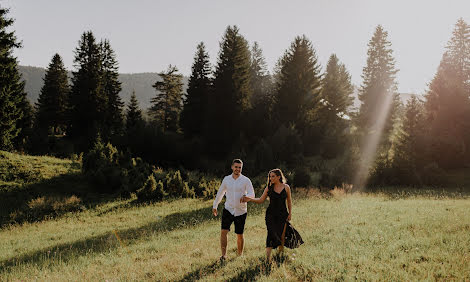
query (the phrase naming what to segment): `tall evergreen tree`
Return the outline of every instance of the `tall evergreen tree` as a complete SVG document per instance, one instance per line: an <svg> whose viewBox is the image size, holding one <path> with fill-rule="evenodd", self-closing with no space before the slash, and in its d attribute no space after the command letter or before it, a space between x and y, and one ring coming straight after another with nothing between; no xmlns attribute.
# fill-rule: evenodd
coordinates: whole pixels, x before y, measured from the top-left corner
<svg viewBox="0 0 470 282"><path fill-rule="evenodd" d="M429 147L431 160L436 161L440 166L448 168L455 167L461 167L470 161L470 122L470 104L469 100L470 88L470 27L460 18L455 27L451 38L447 46L439 67L435 76L430 84L425 103L427 121L430 129L428 133Z"/></svg>
<svg viewBox="0 0 470 282"><path fill-rule="evenodd" d="M398 70L395 67L395 61L392 54L391 43L388 39L388 34L380 24L376 29L372 38L368 44L367 63L363 70L362 77L363 81L360 88L359 97L361 104L359 114L358 126L366 133L377 130L380 125L377 121L379 116L385 115L383 132L384 139L387 139L392 129L396 111L399 105L395 76Z"/></svg>
<svg viewBox="0 0 470 282"><path fill-rule="evenodd" d="M211 72L212 72L209 60L209 56L206 50L203 42L198 44L196 53L192 67L192 72L189 80L186 99L184 103L184 106L181 117L181 126L186 136L202 136L205 129L206 123L208 116L209 100L208 98L210 94L212 84L211 77Z"/></svg>
<svg viewBox="0 0 470 282"><path fill-rule="evenodd" d="M103 87L107 101L107 105L105 121L106 125L104 136L108 136L110 138L116 137L122 133L123 125L122 109L124 104L119 95L120 91L122 90L120 80L119 82L118 64L114 50L111 47L109 40L105 40L100 43L101 61L103 82Z"/></svg>
<svg viewBox="0 0 470 282"><path fill-rule="evenodd" d="M133 129L143 125L144 121L143 119L142 112L139 107L137 98L136 97L135 91L133 91L128 107L126 114L126 132L129 132L128 133Z"/></svg>
<svg viewBox="0 0 470 282"><path fill-rule="evenodd" d="M240 135L244 130L243 126L245 114L250 107L250 99L253 91L252 90L250 80L251 65L250 58L251 56L247 40L241 35L237 26L228 26L220 44L219 56L215 72L214 85L214 91L210 102L211 108L209 134L209 140L210 150L217 155L222 155L230 151L239 139Z"/></svg>
<svg viewBox="0 0 470 282"><path fill-rule="evenodd" d="M297 36L291 44L290 48L285 52L279 63L280 64L277 85L277 100L275 109L279 122L283 124L293 123L297 125L302 133L307 122L308 116L312 109L316 108L319 104L320 98L321 82L320 67L316 53L312 46L311 41L304 36Z"/></svg>
<svg viewBox="0 0 470 282"><path fill-rule="evenodd" d="M18 64L17 60L13 55L13 50L22 46L17 40L14 31L8 31L15 21L7 17L9 10L0 7L0 133L0 150L11 150L19 145L20 140L17 138L23 129L21 126L26 123L24 119L28 117L25 113L29 104L26 98L26 94L24 90L24 83L21 79L18 69Z"/></svg>
<svg viewBox="0 0 470 282"><path fill-rule="evenodd" d="M360 140L360 160L357 172L353 181L353 185L358 189L362 189L368 180L370 169L375 162L375 175L388 165L389 154L391 145L391 137L398 114L401 105L397 93L397 85L395 79L397 71L391 47L391 43L388 39L388 33L379 25L376 29L371 39L368 44L367 61L366 65L363 69L362 77L363 81L359 91L359 97L361 104L359 112L356 120Z"/></svg>
<svg viewBox="0 0 470 282"><path fill-rule="evenodd" d="M305 152L309 155L314 153L319 135L320 134L317 129L318 123L315 113L321 105L320 102L321 81L320 66L315 52L309 39L304 36L298 36L294 40L279 61L277 66L278 72L276 75L276 100L273 115L276 123L286 125L293 124L297 129L302 137L303 144L310 144Z"/></svg>
<svg viewBox="0 0 470 282"><path fill-rule="evenodd" d="M250 139L249 146L256 145L256 143L260 143L261 138L265 138L272 133L273 128L272 123L272 108L274 104L273 89L272 79L267 69L267 65L261 49L258 43L254 42L251 49L251 76L250 80L253 91L251 101L252 107L247 115L250 122L246 123L247 129L247 138Z"/></svg>
<svg viewBox="0 0 470 282"><path fill-rule="evenodd" d="M267 65L261 49L258 43L254 41L251 51L251 77L250 81L252 86L250 87L253 89L252 100L252 104L256 103L260 100L264 100L271 90L272 86L271 78L267 69Z"/></svg>
<svg viewBox="0 0 470 282"><path fill-rule="evenodd" d="M332 54L329 59L322 81L322 89L321 93L322 105L319 111L320 115L321 125L324 133L323 138L323 147L329 151L327 154L334 156L336 152L342 149L346 149L344 145L344 141L350 139L345 137L345 129L349 126L350 108L353 103L353 87L351 83L351 77L344 64L340 63L336 55Z"/></svg>
<svg viewBox="0 0 470 282"><path fill-rule="evenodd" d="M69 94L69 89L67 71L64 66L62 59L59 54L55 54L53 57L51 62L46 70L43 87L41 89L39 98L36 104L35 129L47 134L50 132L53 134L60 132L64 132L67 122L66 118L67 104L67 98Z"/></svg>
<svg viewBox="0 0 470 282"><path fill-rule="evenodd" d="M340 63L336 55L332 54L329 59L325 73L323 77L322 84L321 98L324 105L332 119L333 124L338 118L341 119L349 115L350 108L353 104L353 99L352 95L353 91L353 87L351 83L351 77L344 64Z"/></svg>
<svg viewBox="0 0 470 282"><path fill-rule="evenodd" d="M104 89L103 81L102 58L99 45L91 31L87 31L82 34L79 44L75 51L74 63L77 70L73 72L70 100L70 125L69 134L78 146L78 150L85 150L91 147L95 138L99 133L102 137L107 113L108 98Z"/></svg>
<svg viewBox="0 0 470 282"><path fill-rule="evenodd" d="M394 150L392 165L396 175L395 179L401 182L397 184L417 184L419 181L418 172L418 168L423 165L424 149L423 143L424 131L424 109L422 103L414 96L407 102L405 109L404 115L400 129L395 139Z"/></svg>
<svg viewBox="0 0 470 282"><path fill-rule="evenodd" d="M155 124L163 131L177 132L179 128L179 119L183 104L182 103L183 88L182 75L177 73L178 69L174 66L169 65L167 71L159 73L162 80L157 82L152 86L157 90L157 95L151 100L152 104L149 113Z"/></svg>

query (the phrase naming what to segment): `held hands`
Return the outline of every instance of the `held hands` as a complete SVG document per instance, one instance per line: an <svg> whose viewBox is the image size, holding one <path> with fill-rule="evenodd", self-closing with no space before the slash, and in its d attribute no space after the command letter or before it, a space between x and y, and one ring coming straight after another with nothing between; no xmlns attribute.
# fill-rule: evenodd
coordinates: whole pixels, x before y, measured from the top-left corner
<svg viewBox="0 0 470 282"><path fill-rule="evenodd" d="M244 197L243 195L240 199L240 203L242 203L249 202L250 198L244 195Z"/></svg>

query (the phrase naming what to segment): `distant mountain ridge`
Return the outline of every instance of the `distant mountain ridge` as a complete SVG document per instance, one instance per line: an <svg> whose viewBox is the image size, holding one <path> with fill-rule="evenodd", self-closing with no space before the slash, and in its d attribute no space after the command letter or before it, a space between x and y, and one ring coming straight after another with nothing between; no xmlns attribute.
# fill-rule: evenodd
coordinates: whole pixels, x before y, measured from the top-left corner
<svg viewBox="0 0 470 282"><path fill-rule="evenodd" d="M123 73L119 75L119 80L122 84L122 90L120 94L123 102L127 105L133 90L135 90L139 105L142 110L147 110L150 106L150 101L156 94L156 90L151 86L158 80L160 80L158 73L137 73L129 74ZM45 75L46 70L44 68L31 66L19 66L19 70L25 82L25 90L29 99L33 104L37 101L39 94L44 82L43 80ZM185 93L188 81L188 77L183 77L184 89ZM68 74L69 80L73 75L69 70Z"/></svg>
<svg viewBox="0 0 470 282"><path fill-rule="evenodd" d="M120 94L123 102L127 105L133 90L135 90L137 98L138 99L140 108L145 111L150 107L150 101L156 94L156 90L151 86L158 80L160 80L158 73L137 73L129 74L123 73L118 76L122 84L122 90ZM45 73L45 69L43 68L30 66L19 66L19 70L25 82L25 89L31 102L35 103L39 96L40 90L43 85L43 80ZM353 108L359 109L360 105L360 101L358 97L359 88L354 86L354 101ZM399 93L401 101L405 104L413 96L420 96L412 93ZM184 91L186 93L188 81L188 77L183 77ZM69 72L69 79L73 76L69 70Z"/></svg>

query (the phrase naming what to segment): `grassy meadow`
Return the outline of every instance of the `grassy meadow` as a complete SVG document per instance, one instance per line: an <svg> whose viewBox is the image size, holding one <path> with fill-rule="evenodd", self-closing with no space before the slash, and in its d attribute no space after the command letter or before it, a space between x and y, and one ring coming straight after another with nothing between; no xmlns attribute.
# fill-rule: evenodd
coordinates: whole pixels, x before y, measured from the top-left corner
<svg viewBox="0 0 470 282"><path fill-rule="evenodd" d="M0 281L28 281L33 280L62 281L66 280L95 281L147 280L154 281L227 281L250 280L268 281L341 280L470 280L470 198L463 192L430 191L357 193L349 194L340 189L322 193L315 189L294 191L292 224L299 230L305 242L300 248L293 250L287 249L283 255L277 255L272 266L264 263L264 248L266 235L264 213L267 203L260 205L250 203L245 232L245 254L241 257L236 257L236 238L232 231L229 235L228 259L225 264L218 263L219 249L220 216L215 219L211 213L211 201L198 199L178 199L149 204L139 203L134 199L105 199L88 204L80 196L80 185L76 179L67 183L77 190L77 198L83 207L79 209L55 214L40 221L25 220L2 225L0 229ZM41 177L42 185L51 179L76 172L72 162L52 160L59 168L54 176ZM13 178L4 178L1 193L11 193L15 189L30 189L29 184L21 183ZM31 208L34 197L26 202L25 209ZM63 194L65 199L71 195Z"/></svg>

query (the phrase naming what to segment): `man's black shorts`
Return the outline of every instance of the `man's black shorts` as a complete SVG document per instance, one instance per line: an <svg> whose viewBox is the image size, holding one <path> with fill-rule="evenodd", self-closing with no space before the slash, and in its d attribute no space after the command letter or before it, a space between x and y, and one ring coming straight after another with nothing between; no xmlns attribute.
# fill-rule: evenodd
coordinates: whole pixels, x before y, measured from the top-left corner
<svg viewBox="0 0 470 282"><path fill-rule="evenodd" d="M221 229L228 230L230 230L230 225L231 227L232 222L234 222L235 228L235 233L238 234L243 234L244 230L245 223L247 215L247 213L243 214L244 215L236 216L232 215L229 211L224 208L223 210L222 219L222 225Z"/></svg>

